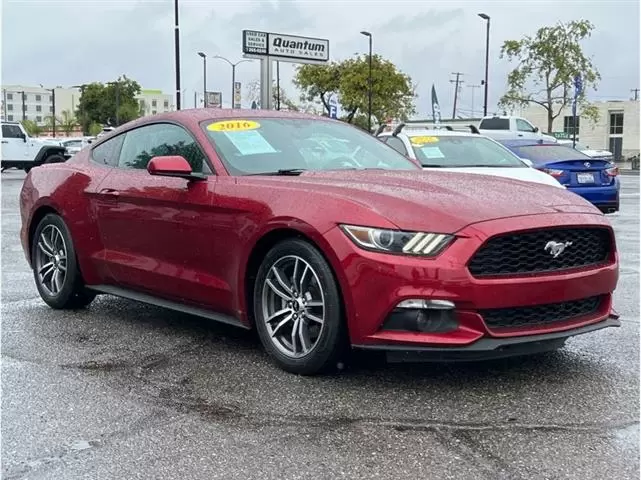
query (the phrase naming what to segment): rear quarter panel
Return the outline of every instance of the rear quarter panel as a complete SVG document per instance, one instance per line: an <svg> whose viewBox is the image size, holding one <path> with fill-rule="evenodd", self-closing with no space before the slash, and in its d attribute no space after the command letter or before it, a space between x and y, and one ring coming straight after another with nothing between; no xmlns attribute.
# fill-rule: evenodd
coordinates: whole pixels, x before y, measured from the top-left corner
<svg viewBox="0 0 641 480"><path fill-rule="evenodd" d="M71 233L83 278L88 284L97 283L102 279L104 273L96 262L102 250L102 244L95 220L91 199L101 181L109 172L108 168L97 166L93 168L85 162L68 162L64 163L45 165L32 169L25 180L21 193L20 202L22 221L22 240L26 255L30 259L30 234L36 227L45 210L52 209L62 217Z"/></svg>

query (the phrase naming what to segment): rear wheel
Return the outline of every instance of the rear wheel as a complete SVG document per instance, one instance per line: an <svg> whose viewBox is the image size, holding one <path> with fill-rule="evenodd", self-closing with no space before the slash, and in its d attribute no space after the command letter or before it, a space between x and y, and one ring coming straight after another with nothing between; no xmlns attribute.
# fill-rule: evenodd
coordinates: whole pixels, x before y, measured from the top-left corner
<svg viewBox="0 0 641 480"><path fill-rule="evenodd" d="M48 214L39 222L32 239L31 255L35 282L41 298L51 307L57 309L72 309L85 307L91 303L95 297L95 293L86 290L78 268L75 250L69 230L61 217L55 214Z"/></svg>
<svg viewBox="0 0 641 480"><path fill-rule="evenodd" d="M278 244L268 252L258 272L254 290L254 312L256 327L263 346L278 366L289 372L306 375L311 375L339 367L348 346L342 305L337 284L330 267L318 250L307 242L300 240L287 240Z"/></svg>

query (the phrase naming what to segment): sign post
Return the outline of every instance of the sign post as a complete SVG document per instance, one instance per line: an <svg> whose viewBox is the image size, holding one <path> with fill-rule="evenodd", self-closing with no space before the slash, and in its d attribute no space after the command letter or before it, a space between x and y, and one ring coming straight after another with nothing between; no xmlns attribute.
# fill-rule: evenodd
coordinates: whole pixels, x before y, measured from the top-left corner
<svg viewBox="0 0 641 480"><path fill-rule="evenodd" d="M207 105L208 106L214 108L222 108L222 92L206 92L206 96L205 101Z"/></svg>
<svg viewBox="0 0 641 480"><path fill-rule="evenodd" d="M329 40L310 37L305 37L249 30L243 30L242 44L244 57L257 59L261 60L260 91L260 104L262 109L272 109L273 103L272 84L273 74L272 61L308 64L326 64L329 59Z"/></svg>
<svg viewBox="0 0 641 480"><path fill-rule="evenodd" d="M241 83L239 82L234 82L234 89L233 108L236 109L240 109L241 107Z"/></svg>

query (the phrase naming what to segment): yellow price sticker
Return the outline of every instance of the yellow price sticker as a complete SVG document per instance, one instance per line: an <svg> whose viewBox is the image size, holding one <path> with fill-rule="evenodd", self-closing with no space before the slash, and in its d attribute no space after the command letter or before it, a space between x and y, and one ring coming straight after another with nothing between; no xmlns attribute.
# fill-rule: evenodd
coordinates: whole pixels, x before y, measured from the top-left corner
<svg viewBox="0 0 641 480"><path fill-rule="evenodd" d="M436 137L432 136L417 136L413 137L410 137L410 142L414 145L420 146L429 143L436 143L440 140Z"/></svg>
<svg viewBox="0 0 641 480"><path fill-rule="evenodd" d="M260 128L260 124L258 122L247 120L224 120L226 121L221 121L210 124L206 128L210 131L227 132L240 131L245 131L254 130Z"/></svg>

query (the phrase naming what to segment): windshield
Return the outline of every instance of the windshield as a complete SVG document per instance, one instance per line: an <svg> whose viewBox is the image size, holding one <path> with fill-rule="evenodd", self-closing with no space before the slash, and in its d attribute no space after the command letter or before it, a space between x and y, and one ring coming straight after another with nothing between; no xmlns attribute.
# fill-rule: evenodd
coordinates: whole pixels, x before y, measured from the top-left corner
<svg viewBox="0 0 641 480"><path fill-rule="evenodd" d="M589 160L592 158L569 146L557 145L539 145L535 146L529 146L513 147L513 150L521 157L529 159L535 163L540 163L552 161L583 160Z"/></svg>
<svg viewBox="0 0 641 480"><path fill-rule="evenodd" d="M418 161L425 167L491 167L528 168L517 156L501 145L489 139L479 136L414 136L409 138Z"/></svg>
<svg viewBox="0 0 641 480"><path fill-rule="evenodd" d="M292 169L311 170L370 169L403 170L416 170L421 169L405 157L367 133L343 123L311 119L258 118L254 120L236 119L202 121L201 126L231 174L238 175L269 173Z"/></svg>

